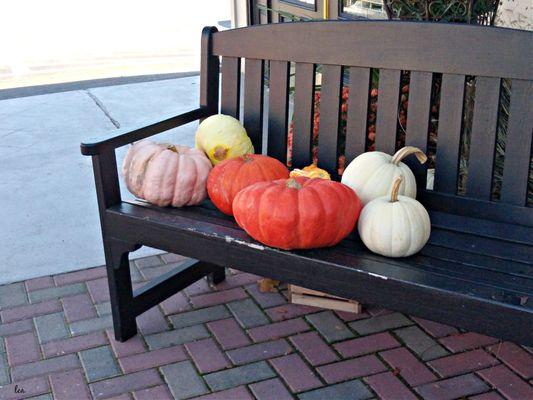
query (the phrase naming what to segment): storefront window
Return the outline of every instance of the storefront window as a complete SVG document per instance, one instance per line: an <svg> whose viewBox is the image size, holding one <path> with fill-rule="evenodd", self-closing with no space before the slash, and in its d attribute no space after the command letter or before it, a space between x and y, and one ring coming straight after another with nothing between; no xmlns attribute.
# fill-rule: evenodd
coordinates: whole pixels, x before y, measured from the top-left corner
<svg viewBox="0 0 533 400"><path fill-rule="evenodd" d="M343 0L342 8L341 13L352 17L370 19L387 19L387 15L384 9L382 0Z"/></svg>
<svg viewBox="0 0 533 400"><path fill-rule="evenodd" d="M282 0L282 2L289 3L298 6L311 9L316 10L316 0Z"/></svg>

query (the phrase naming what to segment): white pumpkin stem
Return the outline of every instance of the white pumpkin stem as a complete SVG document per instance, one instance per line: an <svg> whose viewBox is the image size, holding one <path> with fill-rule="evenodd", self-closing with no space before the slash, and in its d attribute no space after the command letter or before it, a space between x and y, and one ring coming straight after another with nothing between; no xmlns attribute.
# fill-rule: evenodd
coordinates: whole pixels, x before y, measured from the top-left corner
<svg viewBox="0 0 533 400"><path fill-rule="evenodd" d="M405 157L409 155L414 154L420 163L423 164L427 161L427 157L425 153L417 147L411 146L405 146L397 151L392 157L391 163L398 165Z"/></svg>
<svg viewBox="0 0 533 400"><path fill-rule="evenodd" d="M390 201L393 202L399 201L398 200L398 195L400 187L401 184L403 180L403 176L401 175L397 177L393 183L391 193L391 197Z"/></svg>

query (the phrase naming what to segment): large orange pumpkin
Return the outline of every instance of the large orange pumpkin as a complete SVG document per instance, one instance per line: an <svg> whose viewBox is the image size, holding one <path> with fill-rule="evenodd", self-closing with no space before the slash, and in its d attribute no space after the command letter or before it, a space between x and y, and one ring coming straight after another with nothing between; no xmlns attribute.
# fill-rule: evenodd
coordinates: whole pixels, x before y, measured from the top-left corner
<svg viewBox="0 0 533 400"><path fill-rule="evenodd" d="M288 178L289 172L286 166L274 158L263 155L246 154L246 155L226 160L216 165L210 172L207 182L207 186L208 194L211 200L219 210L228 215L233 215L232 208L233 199L238 192L249 185L259 182Z"/></svg>
<svg viewBox="0 0 533 400"><path fill-rule="evenodd" d="M238 224L242 228L254 239L269 246L284 249L305 249L332 246L344 239L354 228L362 207L360 200L352 189L340 183L317 178L313 179L302 177L289 178L291 179L259 183L249 186L238 193L234 200L233 205L234 216Z"/></svg>

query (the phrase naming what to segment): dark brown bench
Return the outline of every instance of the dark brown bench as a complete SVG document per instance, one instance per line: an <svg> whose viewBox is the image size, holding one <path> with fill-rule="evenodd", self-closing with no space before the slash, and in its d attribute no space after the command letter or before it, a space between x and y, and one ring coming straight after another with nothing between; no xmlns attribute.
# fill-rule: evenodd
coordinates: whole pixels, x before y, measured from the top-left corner
<svg viewBox="0 0 533 400"><path fill-rule="evenodd" d="M224 279L224 267L230 266L245 271L399 311L524 344L533 346L533 208L527 206L533 122L532 91L533 63L532 32L464 25L396 22L332 21L266 25L220 32L213 28L203 29L199 109L136 129L121 130L115 136L81 144L82 154L92 156L101 221L116 338L122 342L136 333L135 317L208 274L216 283ZM287 161L288 91L290 61L295 63L294 137L292 167L303 167L311 162L312 99L315 65L323 64L318 164L335 175L338 153L338 128L342 67L350 67L350 92L345 153L348 161L365 150L370 68L380 69L376 149L391 153L395 151L400 71L411 71L406 143L427 150L430 97L433 73L442 74L435 181L435 190L426 190L426 170L413 164L418 181L420 201L428 208L432 222L432 237L420 254L404 259L388 259L366 251L356 234L332 248L289 252L261 246L240 229L233 220L217 211L208 200L201 206L178 209L157 207L121 199L115 153L116 148L220 112L238 117L241 101L244 106L242 119L257 151ZM133 292L127 254L144 245L187 256L194 259ZM501 79L511 79L511 100L500 198L492 201L491 194ZM476 76L476 84L466 194L458 195L458 165L466 76ZM268 128L263 134L265 64L269 63ZM240 91L240 66L244 60L244 90ZM218 95L221 75L221 102Z"/></svg>

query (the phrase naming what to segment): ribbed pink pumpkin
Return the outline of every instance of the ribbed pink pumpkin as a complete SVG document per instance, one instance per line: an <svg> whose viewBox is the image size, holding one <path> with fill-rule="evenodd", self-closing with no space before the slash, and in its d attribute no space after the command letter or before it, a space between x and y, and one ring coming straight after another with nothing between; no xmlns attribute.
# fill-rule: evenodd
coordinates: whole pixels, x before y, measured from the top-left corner
<svg viewBox="0 0 533 400"><path fill-rule="evenodd" d="M170 206L179 207L199 204L207 197L206 184L207 178L212 167L210 161L202 151L185 146L157 143L145 140L136 143L128 150L122 166L122 170L128 190L136 196L158 206Z"/></svg>

